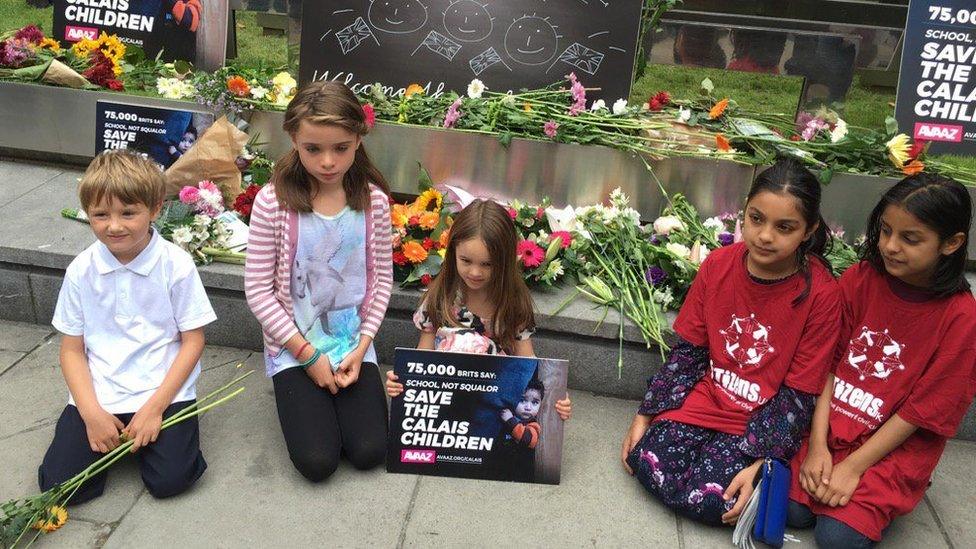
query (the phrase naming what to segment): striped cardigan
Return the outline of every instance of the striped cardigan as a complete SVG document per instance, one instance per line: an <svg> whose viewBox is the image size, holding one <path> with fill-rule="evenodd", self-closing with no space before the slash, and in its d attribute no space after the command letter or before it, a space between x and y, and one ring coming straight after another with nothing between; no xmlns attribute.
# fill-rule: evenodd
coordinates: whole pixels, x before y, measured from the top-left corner
<svg viewBox="0 0 976 549"><path fill-rule="evenodd" d="M277 201L273 183L269 183L256 195L252 209L245 267L245 292L248 305L262 327L265 351L269 356L277 356L286 341L300 332L294 321L293 305L290 287L292 266L298 241L298 212L282 208ZM366 234L366 292L359 313L361 320L361 334L375 337L386 311L390 299L393 282L391 224L390 208L387 195L375 185L370 184L370 208L367 213Z"/></svg>

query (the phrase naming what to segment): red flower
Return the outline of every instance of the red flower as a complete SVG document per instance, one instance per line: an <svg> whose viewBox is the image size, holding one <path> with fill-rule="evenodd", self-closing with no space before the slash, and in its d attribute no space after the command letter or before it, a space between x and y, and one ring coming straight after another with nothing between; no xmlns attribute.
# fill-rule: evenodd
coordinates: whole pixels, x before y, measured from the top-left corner
<svg viewBox="0 0 976 549"><path fill-rule="evenodd" d="M518 217L518 213L515 209L511 207L506 208L511 219L514 220Z"/></svg>
<svg viewBox="0 0 976 549"><path fill-rule="evenodd" d="M39 44L44 38L43 32L35 25L31 24L20 29L14 36L15 39L25 40L34 44Z"/></svg>
<svg viewBox="0 0 976 549"><path fill-rule="evenodd" d="M561 239L561 248L564 249L568 248L572 242L572 236L570 232L566 231L556 231L551 233L549 237L550 241L554 241L557 237Z"/></svg>
<svg viewBox="0 0 976 549"><path fill-rule="evenodd" d="M926 149L928 142L924 140L916 140L909 152L909 159L914 160L918 158Z"/></svg>
<svg viewBox="0 0 976 549"><path fill-rule="evenodd" d="M519 242L517 248L517 254L519 258L526 267L532 268L537 267L541 264L545 257L545 253L543 249L534 242L530 240L524 240Z"/></svg>
<svg viewBox="0 0 976 549"><path fill-rule="evenodd" d="M545 214L545 210L541 206L537 208L535 218L538 220L544 219L543 218Z"/></svg>
<svg viewBox="0 0 976 549"><path fill-rule="evenodd" d="M400 251L394 251L393 254L392 259L395 264L399 266L403 266L407 264L408 260L404 253Z"/></svg>
<svg viewBox="0 0 976 549"><path fill-rule="evenodd" d="M425 237L422 242L422 245L424 249L429 251L430 249L434 247L434 241L430 238L429 237Z"/></svg>
<svg viewBox="0 0 976 549"><path fill-rule="evenodd" d="M89 59L92 61L93 65L83 72L82 76L89 80L92 84L104 87L110 87L110 82L117 79L114 70L114 63L99 50L95 50L91 55ZM120 88L111 88L114 89L122 89ZM121 86L120 82L117 86Z"/></svg>
<svg viewBox="0 0 976 549"><path fill-rule="evenodd" d="M791 141L798 142L802 140L802 137L798 135L791 135L789 139Z"/></svg>
<svg viewBox="0 0 976 549"><path fill-rule="evenodd" d="M665 106L669 104L671 100L669 93L665 91L659 91L652 99L658 102L661 106Z"/></svg>
<svg viewBox="0 0 976 549"><path fill-rule="evenodd" d="M425 287L429 285L433 277L429 274L425 274L420 277L420 281L423 286Z"/></svg>
<svg viewBox="0 0 976 549"><path fill-rule="evenodd" d="M362 106L365 117L365 124L370 128L374 128L376 120L375 109L371 104L368 103Z"/></svg>
<svg viewBox="0 0 976 549"><path fill-rule="evenodd" d="M122 82L116 79L112 79L106 83L106 87L111 90L116 91L124 91L124 86Z"/></svg>
<svg viewBox="0 0 976 549"><path fill-rule="evenodd" d="M251 184L241 193L236 197L233 205L233 209L246 219L251 215L254 200L261 187L255 184Z"/></svg>
<svg viewBox="0 0 976 549"><path fill-rule="evenodd" d="M419 225L420 221L420 217L415 215L408 218L408 225L415 226Z"/></svg>
<svg viewBox="0 0 976 549"><path fill-rule="evenodd" d="M656 99L652 97L648 103L648 106L649 110L654 111L660 111L663 107L660 102Z"/></svg>

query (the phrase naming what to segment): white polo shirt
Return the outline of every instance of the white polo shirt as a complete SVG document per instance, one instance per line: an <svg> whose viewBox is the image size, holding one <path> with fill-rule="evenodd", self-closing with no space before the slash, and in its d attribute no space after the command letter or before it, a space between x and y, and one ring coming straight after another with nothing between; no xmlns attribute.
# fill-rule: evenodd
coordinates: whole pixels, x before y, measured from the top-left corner
<svg viewBox="0 0 976 549"><path fill-rule="evenodd" d="M53 326L63 334L84 337L87 358L98 402L108 412L116 414L137 412L159 387L181 348L181 332L199 328L216 319L191 256L183 250L162 238L154 229L149 245L128 265L122 265L103 243L97 241L76 257L67 268L52 322ZM199 361L172 402L196 399L195 384L201 370ZM69 404L74 404L73 398L69 395Z"/></svg>

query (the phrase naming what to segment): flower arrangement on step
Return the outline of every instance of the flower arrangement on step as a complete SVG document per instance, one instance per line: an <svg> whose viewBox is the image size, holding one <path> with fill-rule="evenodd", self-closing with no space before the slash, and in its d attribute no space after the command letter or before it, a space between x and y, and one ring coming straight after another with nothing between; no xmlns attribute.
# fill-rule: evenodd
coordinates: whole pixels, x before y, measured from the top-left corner
<svg viewBox="0 0 976 549"><path fill-rule="evenodd" d="M22 546L30 546L42 533L48 534L62 527L67 522L69 515L65 507L79 487L88 479L101 473L131 453L132 441L122 440L120 445L100 458L75 476L43 493L21 499L7 501L0 506L0 547L13 549ZM239 386L253 371L249 371L236 377L232 381L201 398L194 404L183 409L164 420L160 429L164 430L183 421L200 415L222 404L235 397L246 389ZM31 530L37 531L31 536Z"/></svg>
<svg viewBox="0 0 976 549"><path fill-rule="evenodd" d="M82 39L69 48L65 48L56 40L46 36L36 25L29 25L20 29L0 35L0 78L5 79L40 82L77 88L104 88L116 91L124 91L124 84L120 78L125 70L132 70L131 55L127 57L127 46L120 41L117 36L101 33L97 39ZM130 46L135 51L137 47Z"/></svg>
<svg viewBox="0 0 976 549"><path fill-rule="evenodd" d="M225 211L221 190L211 181L200 181L197 186L184 186L179 193L178 199L165 202L161 213L155 224L161 235L190 253L198 264L207 264L214 261L243 264L245 254L229 250L233 233L226 219L221 216Z"/></svg>

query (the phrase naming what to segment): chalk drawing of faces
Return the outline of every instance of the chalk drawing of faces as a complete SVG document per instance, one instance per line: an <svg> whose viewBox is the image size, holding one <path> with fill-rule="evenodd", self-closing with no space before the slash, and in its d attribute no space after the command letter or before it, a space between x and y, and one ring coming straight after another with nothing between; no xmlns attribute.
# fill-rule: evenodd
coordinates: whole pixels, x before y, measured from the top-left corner
<svg viewBox="0 0 976 549"><path fill-rule="evenodd" d="M504 42L506 53L516 62L526 65L541 65L551 60L557 54L559 37L555 27L546 18L535 15L524 15L514 21L507 29Z"/></svg>
<svg viewBox="0 0 976 549"><path fill-rule="evenodd" d="M371 0L368 10L369 23L379 31L394 34L401 34L413 32L423 27L428 19L428 10L419 0Z"/></svg>
<svg viewBox="0 0 976 549"><path fill-rule="evenodd" d="M487 4L483 5L473 0L454 0L443 13L443 22L445 29L450 36L462 42L475 42L485 39L490 35L493 28L493 19L487 10Z"/></svg>

